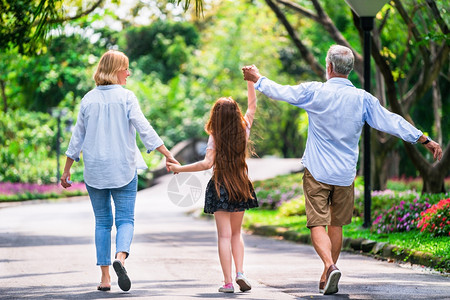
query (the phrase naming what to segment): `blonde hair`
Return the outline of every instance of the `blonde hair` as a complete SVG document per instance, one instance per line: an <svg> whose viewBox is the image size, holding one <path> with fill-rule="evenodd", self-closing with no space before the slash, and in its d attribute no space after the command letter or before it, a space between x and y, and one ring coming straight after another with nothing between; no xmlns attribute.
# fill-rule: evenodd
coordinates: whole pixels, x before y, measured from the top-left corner
<svg viewBox="0 0 450 300"><path fill-rule="evenodd" d="M96 70L93 77L97 86L102 85L106 85L119 84L117 73L119 71L128 68L129 60L127 56L123 53L119 51L114 50L110 50L103 54L99 62Z"/></svg>

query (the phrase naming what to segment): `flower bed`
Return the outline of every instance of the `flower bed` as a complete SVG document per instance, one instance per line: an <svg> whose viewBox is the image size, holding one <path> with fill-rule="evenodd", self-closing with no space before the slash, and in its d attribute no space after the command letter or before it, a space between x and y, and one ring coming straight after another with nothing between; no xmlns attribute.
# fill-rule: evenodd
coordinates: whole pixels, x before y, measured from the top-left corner
<svg viewBox="0 0 450 300"><path fill-rule="evenodd" d="M58 198L83 195L86 195L87 193L84 183L74 182L70 188L66 189L62 188L59 184L48 184L20 183L0 182L0 201L17 201L37 199Z"/></svg>
<svg viewBox="0 0 450 300"><path fill-rule="evenodd" d="M400 204L392 207L386 211L379 213L375 211L375 219L373 223L373 226L377 233L386 233L408 231L416 229L417 220L422 212L432 206L427 202L422 203L414 199L412 203L407 203L402 200Z"/></svg>
<svg viewBox="0 0 450 300"><path fill-rule="evenodd" d="M441 264L429 262L431 267L448 272L450 268L450 194L429 194L421 195L414 190L396 190L372 191L373 228L362 228L363 221L361 212L363 208L362 194L358 195L358 190L361 186L361 180L357 177L355 193L355 215L351 224L344 227L344 237L355 239L365 238L364 239L393 245L401 249L408 249L412 251L421 251L441 260ZM301 174L279 176L265 181L258 181L254 183L256 193L261 207L246 212L244 222L244 228L253 228L254 224L264 227L279 227L288 233L292 231L305 235L309 235L309 231L306 226L306 217L304 213L303 191L301 181ZM400 182L395 183L400 186ZM422 234L418 229L422 229Z"/></svg>
<svg viewBox="0 0 450 300"><path fill-rule="evenodd" d="M448 199L443 199L436 204L430 207L426 211L421 212L420 217L418 220L417 228L420 228L420 231L429 233L433 236L450 236L450 198L446 198Z"/></svg>

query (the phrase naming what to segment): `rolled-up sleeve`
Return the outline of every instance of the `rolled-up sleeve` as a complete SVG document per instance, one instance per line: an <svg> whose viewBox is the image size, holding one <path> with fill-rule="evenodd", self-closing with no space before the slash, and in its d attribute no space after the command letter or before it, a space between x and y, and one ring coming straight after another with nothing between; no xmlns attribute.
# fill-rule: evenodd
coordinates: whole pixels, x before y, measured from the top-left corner
<svg viewBox="0 0 450 300"><path fill-rule="evenodd" d="M372 127L376 129L390 134L398 137L410 143L416 143L419 138L423 133L399 115L389 111L380 104L378 99L367 93L365 95L365 107L366 116L365 121Z"/></svg>
<svg viewBox="0 0 450 300"><path fill-rule="evenodd" d="M70 140L68 148L66 152L66 156L72 159L77 162L80 160L80 152L81 152L85 137L86 132L84 116L83 110L83 106L81 106L80 110L77 117L77 121L73 131L72 136Z"/></svg>
<svg viewBox="0 0 450 300"><path fill-rule="evenodd" d="M139 134L141 139L147 150L147 153L149 153L164 144L164 143L145 117L141 110L137 99L134 93L130 93L128 100L129 109L128 111L129 115L129 119Z"/></svg>

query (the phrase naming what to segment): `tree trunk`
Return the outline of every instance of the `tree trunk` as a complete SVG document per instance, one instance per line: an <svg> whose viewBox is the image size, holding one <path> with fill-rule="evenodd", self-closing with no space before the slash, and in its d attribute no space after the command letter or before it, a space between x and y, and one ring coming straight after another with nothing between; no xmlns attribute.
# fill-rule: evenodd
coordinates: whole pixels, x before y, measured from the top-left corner
<svg viewBox="0 0 450 300"><path fill-rule="evenodd" d="M0 79L0 85L1 93L3 101L3 109L5 113L7 113L8 107L7 101L6 90L5 92L6 86L5 81L2 79Z"/></svg>
<svg viewBox="0 0 450 300"><path fill-rule="evenodd" d="M450 144L443 150L443 154L442 159L431 164L425 159L415 146L409 143L404 142L405 148L408 155L415 166L418 170L420 174L423 179L423 186L422 193L441 193L445 192L445 184L444 179L447 173L450 166Z"/></svg>
<svg viewBox="0 0 450 300"><path fill-rule="evenodd" d="M322 78L326 78L326 71L322 65L316 60L312 53L303 43L292 26L287 19L284 13L280 9L273 1L269 0L264 0L276 15L279 21L283 24L289 35L305 61L309 64L313 72L317 75Z"/></svg>
<svg viewBox="0 0 450 300"><path fill-rule="evenodd" d="M396 143L396 138L382 132L373 132L372 137L372 151L371 151L373 155L372 160L372 165L371 176L372 180L371 185L373 190L385 190L387 185L387 181L389 177L392 153Z"/></svg>
<svg viewBox="0 0 450 300"><path fill-rule="evenodd" d="M372 190L385 190L387 185L387 168L385 163L388 152L384 151L380 151L375 148L379 148L381 144L378 143L372 146L372 154L373 152L372 161L372 167L371 171L372 185L371 183Z"/></svg>
<svg viewBox="0 0 450 300"><path fill-rule="evenodd" d="M421 173L421 175L423 179L423 185L422 194L427 193L444 193L446 192L445 187L445 172L441 172L436 168L429 168L426 173Z"/></svg>
<svg viewBox="0 0 450 300"><path fill-rule="evenodd" d="M415 55L419 57L417 61L418 65L411 68L413 74L419 69L420 73L410 77L406 76L405 88L411 87L403 91L398 88L399 83L394 74L390 61L383 55L381 50L383 45L376 40L380 33L376 30L382 30L387 17L383 21L379 28L375 28L372 43L371 53L377 67L377 82L380 82L381 76L384 80L384 85L376 85L380 88L376 92L382 104L389 103L391 110L401 116L414 125L409 109L430 90L434 82L438 79L441 69L447 64L450 48L447 43L440 43L431 53L426 43L422 43L423 37L428 31L441 29L439 33L446 35L450 32L448 27L434 1L425 1L438 27L433 24L424 29L415 25L413 18L416 10L409 14L400 0L395 0L391 3L408 27L408 50L412 51L411 47L414 46ZM286 29L305 61L317 75L323 77L325 72L306 45L275 2L282 3L290 8L322 25L339 44L349 44L343 42L342 35L338 34L338 29L333 24L332 20L328 18L320 5L319 1L311 0L318 14L315 14L288 0L264 0L269 6ZM417 147L405 142L405 148L410 158L423 177L424 183L424 192L440 193L444 187L443 179L450 168L450 146L443 151L443 159L432 164L418 151ZM380 163L383 159L389 156L389 152L393 149L385 146L382 137L371 145L379 144L376 151L371 151L378 156L374 158L376 172L378 179L374 181L375 176L372 176L371 186L380 188L386 185L388 162ZM362 40L362 31L359 17L352 12L354 23L360 33L360 37ZM440 116L435 110L434 117L439 120ZM440 85L436 85L437 90ZM439 128L439 123L435 123Z"/></svg>
<svg viewBox="0 0 450 300"><path fill-rule="evenodd" d="M441 112L440 114L442 107L442 99L439 87L439 81L437 78L433 83L432 91L433 103L433 111L435 122L434 121L436 133L436 141L442 146L443 138L441 124Z"/></svg>

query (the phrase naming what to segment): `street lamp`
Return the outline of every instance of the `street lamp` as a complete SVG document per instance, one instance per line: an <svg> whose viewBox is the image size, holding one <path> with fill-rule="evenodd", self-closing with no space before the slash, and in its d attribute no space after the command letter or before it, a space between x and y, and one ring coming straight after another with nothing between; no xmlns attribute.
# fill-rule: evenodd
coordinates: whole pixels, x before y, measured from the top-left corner
<svg viewBox="0 0 450 300"><path fill-rule="evenodd" d="M371 56L370 52L371 48L371 31L374 26L374 18L378 11L390 0L344 0L360 18L361 26L364 32L364 40L363 44L364 52L364 89L370 93L370 60ZM371 176L371 163L370 159L371 155L370 142L370 126L365 122L364 129L364 188L364 221L363 226L366 228L370 227L371 223L371 190L370 186Z"/></svg>
<svg viewBox="0 0 450 300"><path fill-rule="evenodd" d="M56 118L57 120L57 127L56 148L56 159L57 163L56 178L57 176L56 184L59 184L60 176L60 164L59 160L60 154L61 132L61 127L60 122L61 124L61 118L65 116L67 114L68 110L65 108L62 109L58 108L52 108L50 109L52 117ZM70 125L70 124L66 122L66 127L67 129Z"/></svg>

